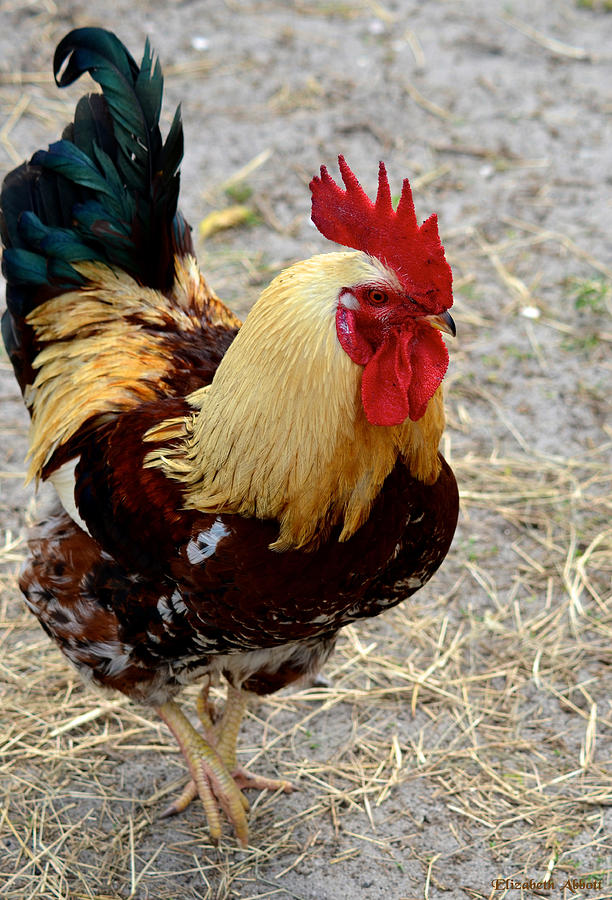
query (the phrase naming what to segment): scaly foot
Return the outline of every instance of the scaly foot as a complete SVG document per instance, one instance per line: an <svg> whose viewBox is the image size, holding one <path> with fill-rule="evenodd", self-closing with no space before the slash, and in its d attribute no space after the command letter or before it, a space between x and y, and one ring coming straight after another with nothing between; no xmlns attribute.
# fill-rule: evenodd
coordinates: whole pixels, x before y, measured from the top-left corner
<svg viewBox="0 0 612 900"><path fill-rule="evenodd" d="M204 805L211 840L216 844L221 835L220 807L234 828L237 837L242 846L246 847L248 843L248 825L246 815L249 805L215 748L196 731L177 705L170 700L156 710L169 727L176 739L189 768L193 780L183 791L179 798L165 811L164 815L170 815L185 808L197 794Z"/></svg>
<svg viewBox="0 0 612 900"><path fill-rule="evenodd" d="M221 833L219 805L232 824L240 842L246 847L248 836L247 814L249 805L241 790L250 789L290 792L295 789L288 781L257 776L236 763L237 736L246 705L245 693L229 685L223 717L217 723L208 698L210 683L209 679L198 698L197 709L204 731L205 739L194 729L176 704L170 702L158 708L158 712L175 736L188 765L192 777L179 796L163 813L163 817L182 812L198 795L204 804L211 839L217 842Z"/></svg>

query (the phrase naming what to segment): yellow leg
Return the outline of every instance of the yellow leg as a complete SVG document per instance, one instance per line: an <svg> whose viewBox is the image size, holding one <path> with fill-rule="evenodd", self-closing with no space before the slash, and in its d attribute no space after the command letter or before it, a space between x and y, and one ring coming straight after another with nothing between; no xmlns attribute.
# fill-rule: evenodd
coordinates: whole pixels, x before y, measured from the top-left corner
<svg viewBox="0 0 612 900"><path fill-rule="evenodd" d="M246 693L228 684L227 698L222 718L219 724L216 746L217 751L230 771L235 770L237 763L237 741L240 728L247 704Z"/></svg>
<svg viewBox="0 0 612 900"><path fill-rule="evenodd" d="M205 734L214 740L215 727L213 720L213 710L209 702L209 695L211 683L211 679L208 675L196 700L196 709L201 722L204 728Z"/></svg>
<svg viewBox="0 0 612 900"><path fill-rule="evenodd" d="M175 736L192 776L180 795L163 813L163 817L182 812L198 795L204 804L211 839L216 842L222 833L218 807L222 808L233 826L240 842L246 847L248 836L246 816L250 805L240 790L251 789L291 792L295 788L287 781L257 776L237 764L237 738L247 702L247 694L229 684L225 706L221 720L215 723L208 699L210 680L206 680L197 701L197 711L204 730L204 738L197 732L174 702L164 704L156 710Z"/></svg>
<svg viewBox="0 0 612 900"><path fill-rule="evenodd" d="M172 700L157 708L157 712L166 723L175 737L186 761L192 777L193 785L189 784L178 799L166 812L167 815L184 809L197 793L203 803L208 823L210 838L217 843L221 835L221 823L218 806L222 808L234 828L237 837L241 844L246 847L248 843L248 826L246 816L248 804L216 749L196 731L177 705Z"/></svg>

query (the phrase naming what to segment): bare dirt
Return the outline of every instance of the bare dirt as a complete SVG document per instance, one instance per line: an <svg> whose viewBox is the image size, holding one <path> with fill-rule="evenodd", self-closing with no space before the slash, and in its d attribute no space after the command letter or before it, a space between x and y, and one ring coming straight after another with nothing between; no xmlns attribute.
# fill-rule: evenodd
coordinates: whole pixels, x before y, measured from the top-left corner
<svg viewBox="0 0 612 900"><path fill-rule="evenodd" d="M158 816L185 778L182 763L164 727L143 710L85 688L23 607L15 582L33 490L22 486L28 422L5 358L0 359L2 407L0 481L1 581L0 876L6 898L182 900L186 898L411 898L575 897L612 898L612 597L611 462L612 226L612 18L607 1L383 0L296 2L115 2L108 4L0 1L0 166L5 172L59 135L84 85L59 93L50 77L53 47L71 27L94 24L113 28L139 59L148 34L166 70L165 125L180 100L187 134L181 206L194 227L209 214L238 203L249 207L248 222L199 241L198 258L220 295L243 316L272 275L292 261L329 248L309 223L308 179L342 152L371 192L381 157L396 188L410 176L420 218L435 211L455 278L457 340L452 343L447 395L449 422L443 449L455 468L462 491L462 517L451 555L433 583L389 614L347 630L325 674L332 684L279 694L253 710L244 728L240 759L261 771L291 777L301 790L291 795L252 797L251 844L241 851L228 831L218 849L210 846L198 804L172 821Z"/></svg>

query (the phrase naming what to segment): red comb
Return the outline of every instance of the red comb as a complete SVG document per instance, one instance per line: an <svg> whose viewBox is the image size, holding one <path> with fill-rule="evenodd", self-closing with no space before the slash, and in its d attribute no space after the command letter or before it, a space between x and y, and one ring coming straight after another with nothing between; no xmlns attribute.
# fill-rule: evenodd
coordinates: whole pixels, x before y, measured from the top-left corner
<svg viewBox="0 0 612 900"><path fill-rule="evenodd" d="M393 209L391 193L384 163L380 161L377 196L373 204L343 157L338 156L339 168L346 190L340 188L329 174L325 166L321 166L320 177L315 175L310 184L312 195L312 220L320 232L329 239L345 246L362 251L377 258L394 270L405 288L422 305L435 313L452 306L452 272L446 260L438 232L436 214L432 215L419 227L417 222L409 180L405 178L397 210Z"/></svg>

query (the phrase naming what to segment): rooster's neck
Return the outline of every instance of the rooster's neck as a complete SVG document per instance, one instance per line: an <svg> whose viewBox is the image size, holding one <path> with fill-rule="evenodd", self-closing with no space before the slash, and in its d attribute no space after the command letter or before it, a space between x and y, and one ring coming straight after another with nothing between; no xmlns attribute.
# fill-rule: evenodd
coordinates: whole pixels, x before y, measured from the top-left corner
<svg viewBox="0 0 612 900"><path fill-rule="evenodd" d="M273 548L281 550L312 545L337 525L341 526L340 540L347 540L368 517L371 505L401 455L415 477L430 483L439 475L438 445L444 422L442 395L438 389L421 420L392 427L371 426L364 415L360 393L362 368L351 361L338 342L335 327L336 300L342 287L371 279L373 262L360 253L334 253L301 262L279 275L260 297L221 363L212 384L187 398L194 409L193 419L185 421L186 435L178 450L166 450L150 462L184 484L186 506L203 511L222 511L279 520L282 528Z"/></svg>

